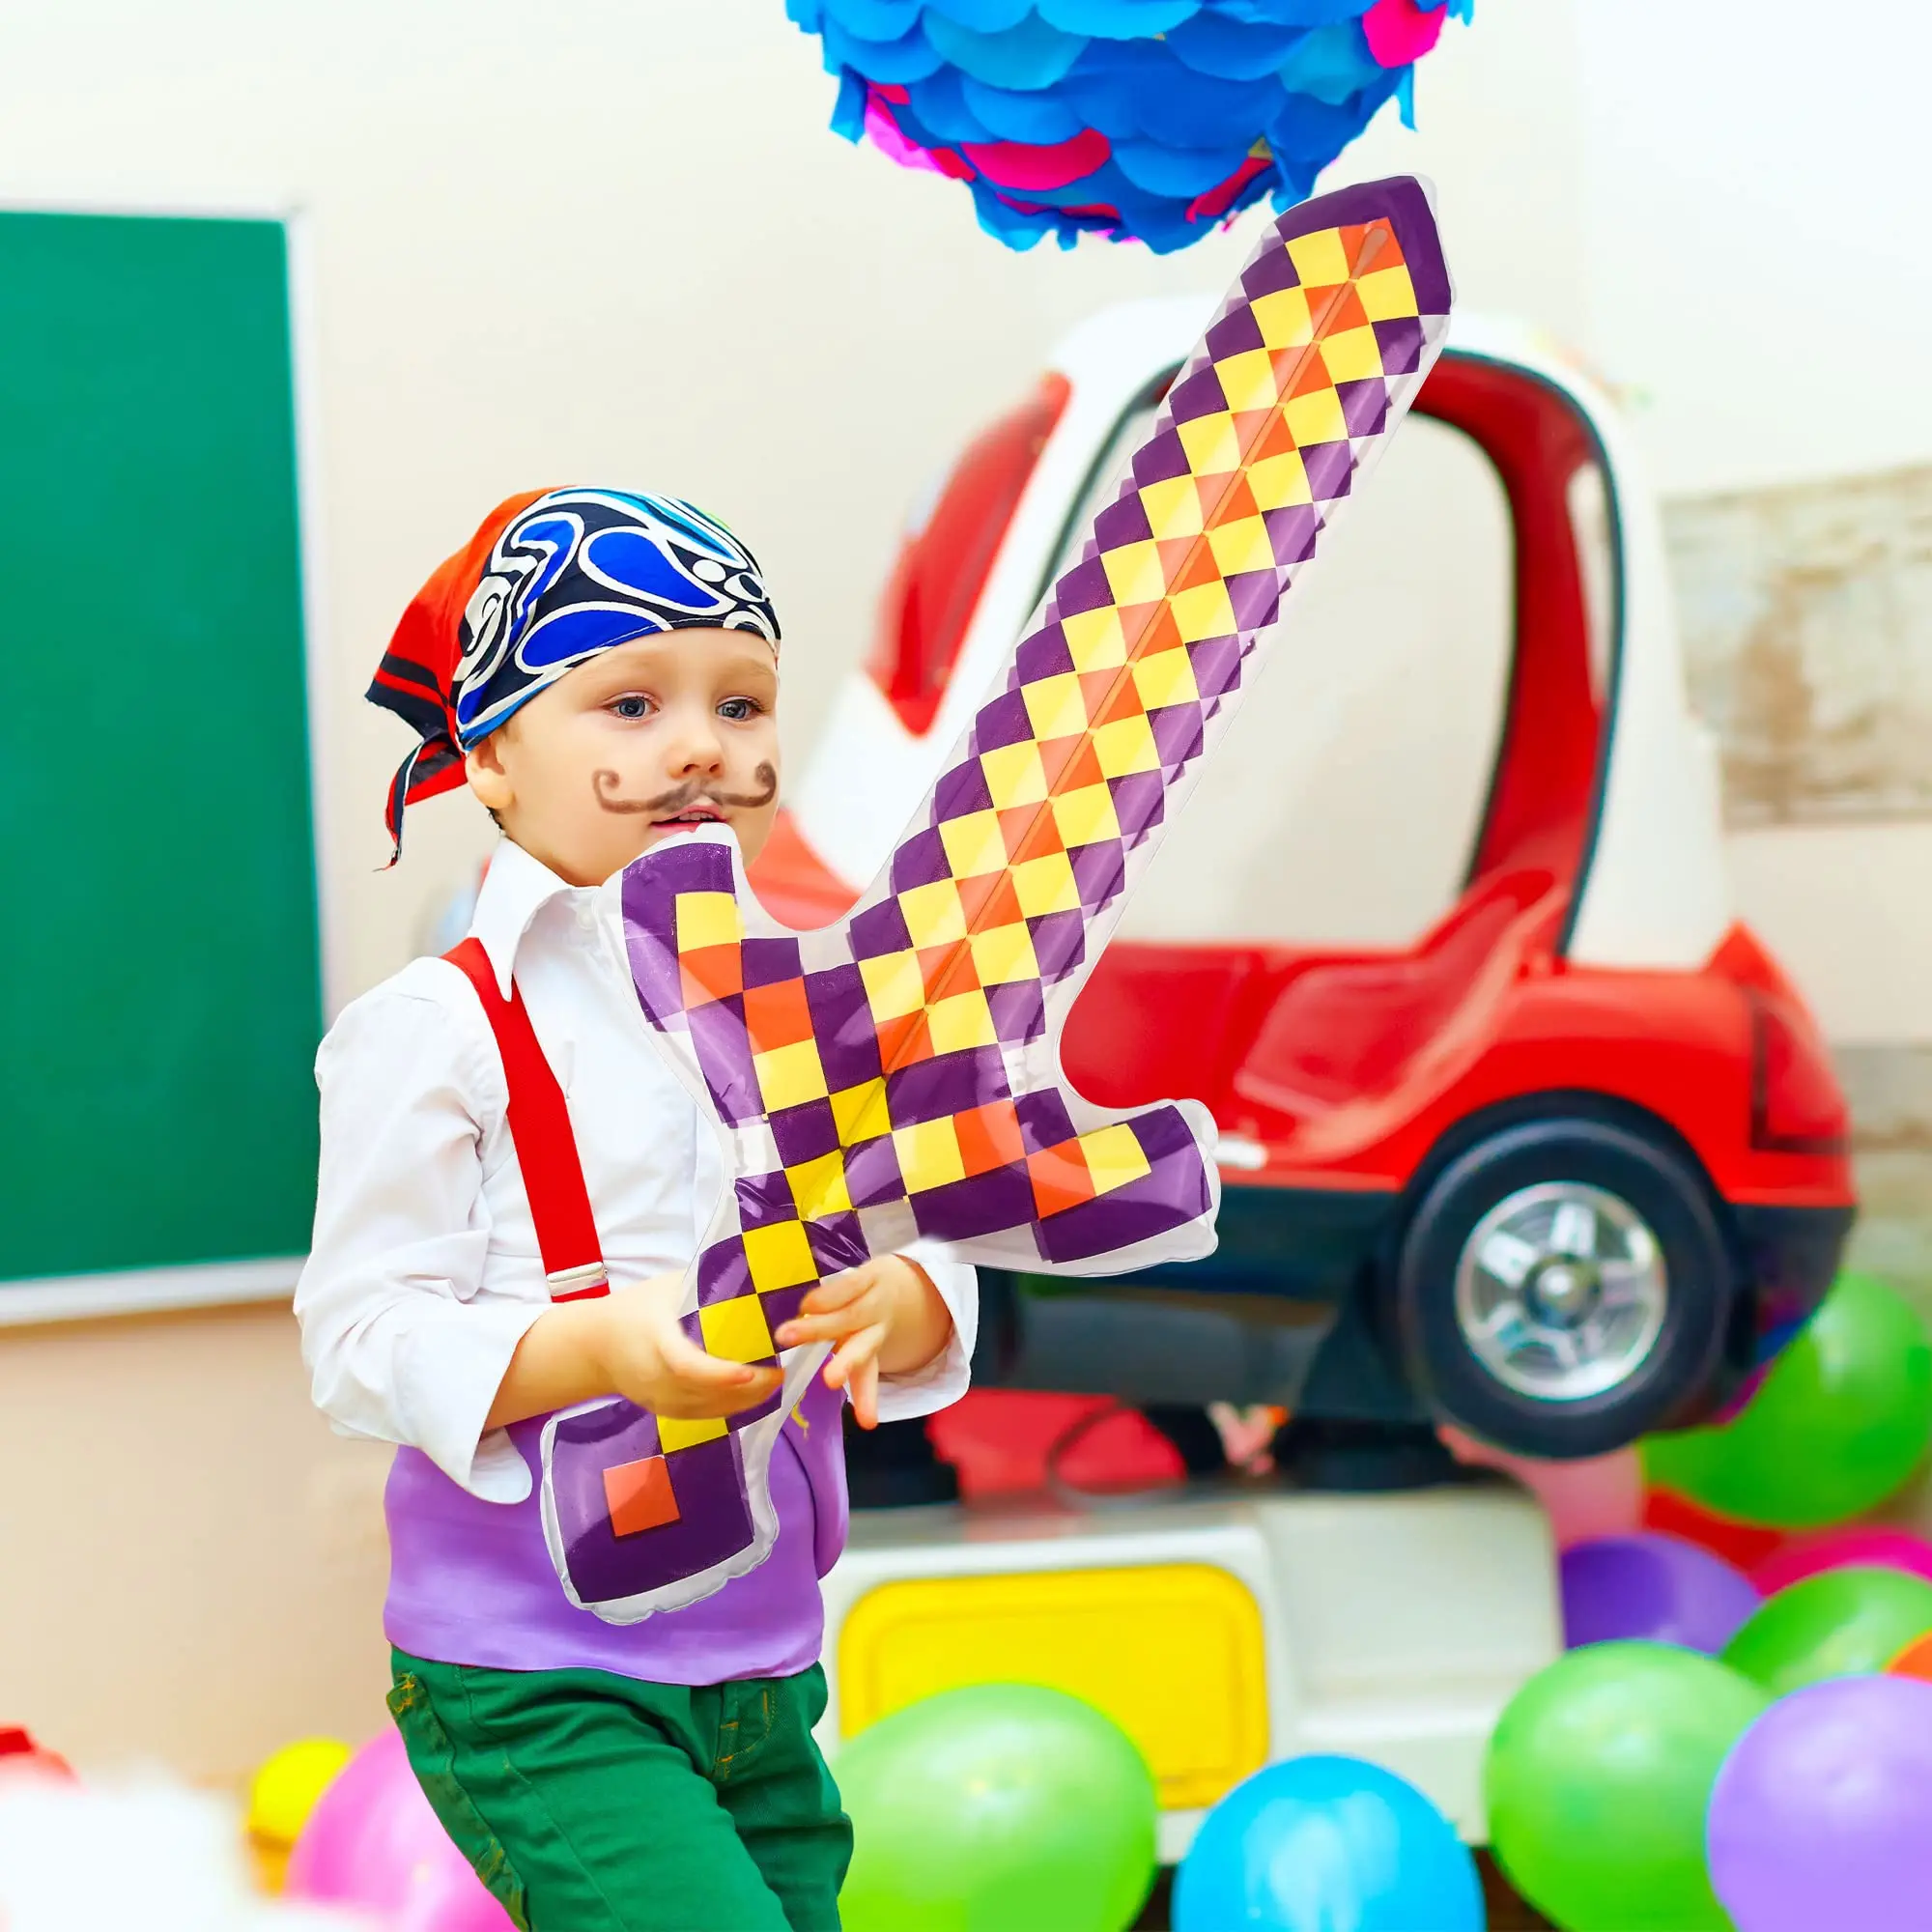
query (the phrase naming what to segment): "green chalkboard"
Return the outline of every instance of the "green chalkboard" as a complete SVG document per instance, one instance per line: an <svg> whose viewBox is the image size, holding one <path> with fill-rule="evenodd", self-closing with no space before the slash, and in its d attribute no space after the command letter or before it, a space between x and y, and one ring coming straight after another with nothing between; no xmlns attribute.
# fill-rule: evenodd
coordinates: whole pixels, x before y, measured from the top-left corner
<svg viewBox="0 0 1932 1932"><path fill-rule="evenodd" d="M286 231L276 221L1 213L0 225L0 1298L6 1280L301 1253L306 1246L315 1169L313 1055L320 1023L317 914L309 782Z"/></svg>

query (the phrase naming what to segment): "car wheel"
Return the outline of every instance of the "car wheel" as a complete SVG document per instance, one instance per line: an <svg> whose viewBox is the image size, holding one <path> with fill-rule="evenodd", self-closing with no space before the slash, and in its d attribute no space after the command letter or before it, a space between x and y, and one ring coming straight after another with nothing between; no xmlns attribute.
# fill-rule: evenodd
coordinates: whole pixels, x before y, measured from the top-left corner
<svg viewBox="0 0 1932 1932"><path fill-rule="evenodd" d="M1547 1458L1578 1458L1608 1452L1654 1429L1689 1418L1719 1361L1734 1272L1700 1179L1682 1156L1634 1131L1583 1119L1521 1122L1457 1155L1429 1184L1403 1238L1395 1272L1396 1322L1412 1380L1437 1415L1509 1451Z"/></svg>

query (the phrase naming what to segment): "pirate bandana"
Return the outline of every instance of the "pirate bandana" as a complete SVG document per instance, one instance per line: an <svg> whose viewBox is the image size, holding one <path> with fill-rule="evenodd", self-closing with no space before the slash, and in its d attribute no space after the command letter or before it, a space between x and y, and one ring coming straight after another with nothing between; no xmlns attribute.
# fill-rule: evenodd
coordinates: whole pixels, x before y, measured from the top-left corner
<svg viewBox="0 0 1932 1932"><path fill-rule="evenodd" d="M498 506L465 549L443 562L408 608L366 696L410 723L421 741L405 759L390 786L385 819L399 856L406 806L463 783L463 753L576 666L615 645L680 627L751 630L777 649L781 632L754 557L724 526L680 499L580 487L519 496Z"/></svg>

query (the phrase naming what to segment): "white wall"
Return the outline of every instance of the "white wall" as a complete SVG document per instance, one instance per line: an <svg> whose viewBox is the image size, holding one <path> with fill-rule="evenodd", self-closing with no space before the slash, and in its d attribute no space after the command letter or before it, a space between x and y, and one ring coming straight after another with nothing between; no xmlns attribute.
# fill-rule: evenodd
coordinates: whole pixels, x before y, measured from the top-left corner
<svg viewBox="0 0 1932 1932"><path fill-rule="evenodd" d="M777 0L555 0L542 8L491 0L60 0L59 6L0 8L0 203L297 208L306 215L319 417L310 485L319 534L322 837L334 1002L401 964L483 848L487 825L465 798L418 810L404 867L382 876L381 796L407 737L359 696L397 614L428 570L512 489L590 476L688 493L735 524L766 562L787 628L787 727L797 755L838 673L860 653L902 513L928 471L1027 384L1058 332L1110 298L1223 284L1251 242L1244 231L1166 261L1102 243L1016 257L978 234L964 190L848 147L826 130L834 85ZM1566 0L1485 0L1479 32L1452 28L1421 77L1422 135L1379 125L1350 167L1434 173L1465 296L1572 328L1581 319Z"/></svg>

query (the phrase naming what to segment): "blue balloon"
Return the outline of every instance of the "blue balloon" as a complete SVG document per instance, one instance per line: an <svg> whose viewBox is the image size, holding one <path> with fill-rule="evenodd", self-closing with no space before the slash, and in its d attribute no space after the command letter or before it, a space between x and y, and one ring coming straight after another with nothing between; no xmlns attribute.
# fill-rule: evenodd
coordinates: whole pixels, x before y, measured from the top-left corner
<svg viewBox="0 0 1932 1932"><path fill-rule="evenodd" d="M1486 1914L1474 1861L1453 1827L1425 1796L1396 1775L1364 1761L1338 1755L1310 1755L1267 1766L1229 1792L1206 1817L1177 1875L1173 1898L1173 1932L1484 1932Z"/></svg>

